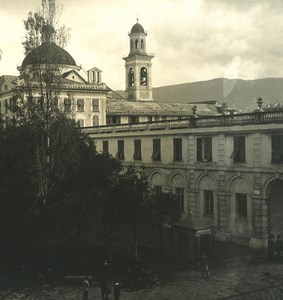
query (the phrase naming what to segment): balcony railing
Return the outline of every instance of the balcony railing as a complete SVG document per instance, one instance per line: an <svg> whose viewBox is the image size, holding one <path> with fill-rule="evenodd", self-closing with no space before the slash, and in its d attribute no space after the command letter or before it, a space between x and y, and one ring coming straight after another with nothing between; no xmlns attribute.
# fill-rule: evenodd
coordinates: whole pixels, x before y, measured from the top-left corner
<svg viewBox="0 0 283 300"><path fill-rule="evenodd" d="M191 117L186 119L176 120L169 120L159 121L148 123L149 122L144 122L137 124L129 124L109 125L105 125L97 127L86 127L83 129L87 132L94 134L104 133L119 132L133 131L156 130L191 128L220 127L227 126L249 125L262 124L283 123L283 111L269 111L267 112L258 112L238 114L229 115L207 116Z"/></svg>

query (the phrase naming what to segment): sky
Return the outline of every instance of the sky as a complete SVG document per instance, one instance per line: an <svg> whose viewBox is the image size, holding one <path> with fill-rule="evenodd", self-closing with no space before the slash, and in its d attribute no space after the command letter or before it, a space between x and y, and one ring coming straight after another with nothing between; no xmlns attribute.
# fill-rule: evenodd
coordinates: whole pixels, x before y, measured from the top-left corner
<svg viewBox="0 0 283 300"><path fill-rule="evenodd" d="M60 0L63 6L60 22L71 29L71 40L65 49L72 55L78 65L87 70L96 67L103 71L102 81L106 83L113 89L125 89L125 70L123 57L127 56L129 52L129 39L128 34L138 18L140 23L147 32L147 52L155 55L152 61L152 77L153 87L208 80L215 78L228 78L251 79L270 77L283 77L283 0L136 0ZM0 75L18 75L17 66L21 65L24 55L21 43L24 39L25 34L23 24L29 11L36 12L41 4L41 0L0 0L0 48L2 52L2 58L0 62Z"/></svg>

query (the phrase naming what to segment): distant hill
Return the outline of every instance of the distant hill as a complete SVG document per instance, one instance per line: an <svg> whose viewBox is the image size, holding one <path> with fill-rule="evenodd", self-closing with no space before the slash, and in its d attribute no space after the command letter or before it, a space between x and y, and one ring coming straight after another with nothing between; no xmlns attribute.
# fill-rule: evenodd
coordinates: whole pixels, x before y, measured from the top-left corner
<svg viewBox="0 0 283 300"><path fill-rule="evenodd" d="M216 100L219 102L225 102L230 106L243 111L257 108L256 101L257 97L263 97L264 105L283 101L283 78L268 78L252 80L230 79L219 78L211 80L180 84L153 88L153 99L160 102L196 102L212 100ZM124 92L118 91L122 95L124 96Z"/></svg>

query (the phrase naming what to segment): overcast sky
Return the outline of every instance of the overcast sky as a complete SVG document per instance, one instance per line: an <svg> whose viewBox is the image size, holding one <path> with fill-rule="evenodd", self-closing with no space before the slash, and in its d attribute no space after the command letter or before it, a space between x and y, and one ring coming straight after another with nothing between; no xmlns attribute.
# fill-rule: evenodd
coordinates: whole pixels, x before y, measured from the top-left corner
<svg viewBox="0 0 283 300"><path fill-rule="evenodd" d="M128 35L138 16L139 22L148 33L147 40L147 52L155 54L152 67L153 87L189 82L206 80L220 77L250 79L269 77L283 77L283 1L278 0L140 0L60 0L64 7L60 22L71 28L71 39L66 49L73 57L77 63L87 70L95 66L103 71L103 81L114 89L125 89L124 62L121 57L129 55L129 39ZM29 11L35 11L41 6L41 0L0 0L0 48L3 52L0 64L0 75L6 74L17 75L17 65L21 65L24 55L21 43L24 37L23 21Z"/></svg>

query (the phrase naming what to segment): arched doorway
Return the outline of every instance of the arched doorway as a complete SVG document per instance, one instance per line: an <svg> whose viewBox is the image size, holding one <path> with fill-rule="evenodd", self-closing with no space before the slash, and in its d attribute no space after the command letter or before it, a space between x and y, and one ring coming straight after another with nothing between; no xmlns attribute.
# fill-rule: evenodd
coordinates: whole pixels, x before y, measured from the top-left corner
<svg viewBox="0 0 283 300"><path fill-rule="evenodd" d="M282 219L283 213L283 180L278 178L270 182L266 190L266 194L269 199L269 212L270 228L270 232L274 234L275 236L279 234L283 235L283 217Z"/></svg>

